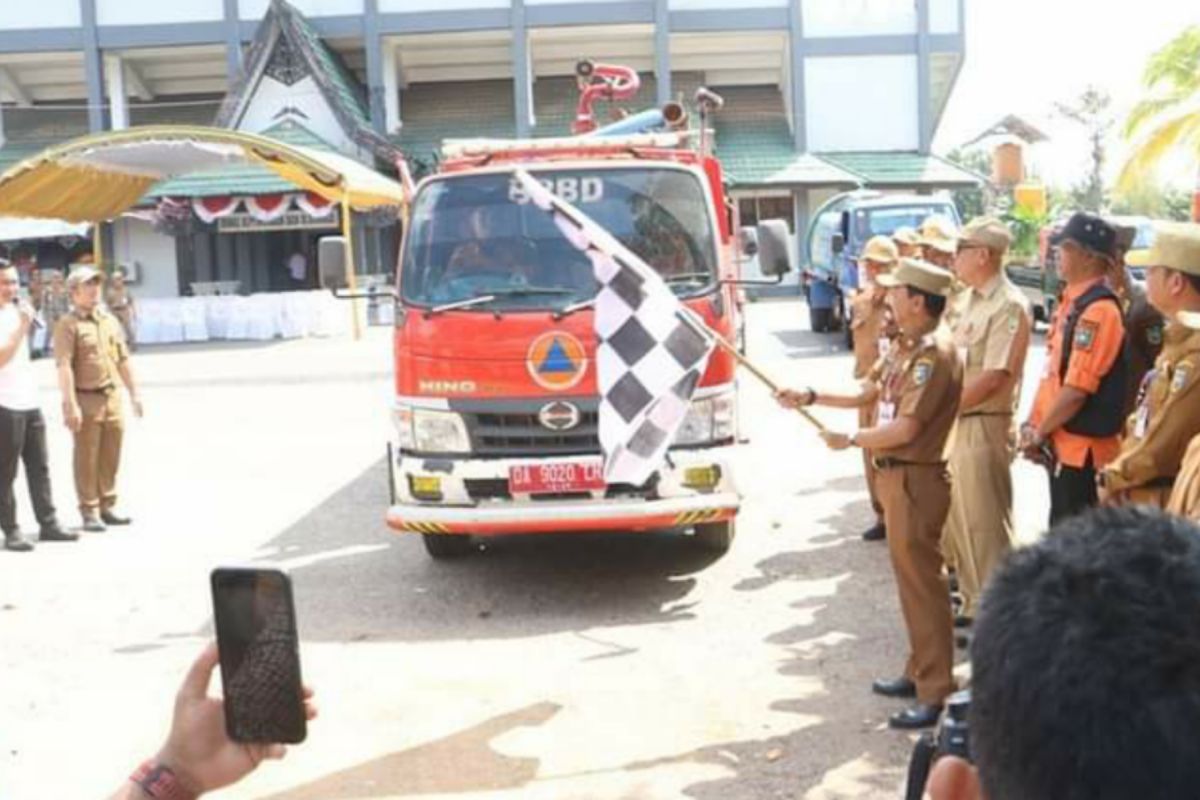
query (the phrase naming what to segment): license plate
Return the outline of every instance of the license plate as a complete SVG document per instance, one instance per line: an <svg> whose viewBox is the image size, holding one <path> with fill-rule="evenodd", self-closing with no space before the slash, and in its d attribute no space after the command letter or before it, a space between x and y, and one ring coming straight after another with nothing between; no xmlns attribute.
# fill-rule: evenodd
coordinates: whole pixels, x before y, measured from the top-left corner
<svg viewBox="0 0 1200 800"><path fill-rule="evenodd" d="M602 490L606 487L601 462L585 462L583 463L562 463L535 465L514 466L510 468L509 489L512 494L554 494Z"/></svg>

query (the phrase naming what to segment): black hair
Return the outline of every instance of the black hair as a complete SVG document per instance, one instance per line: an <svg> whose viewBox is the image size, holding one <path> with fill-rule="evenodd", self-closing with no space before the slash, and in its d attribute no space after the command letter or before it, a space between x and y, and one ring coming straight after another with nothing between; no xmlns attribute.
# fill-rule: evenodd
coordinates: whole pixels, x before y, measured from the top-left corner
<svg viewBox="0 0 1200 800"><path fill-rule="evenodd" d="M909 297L918 296L922 298L924 307L929 316L934 319L939 319L944 312L947 303L947 299L944 295L929 293L909 285L905 285Z"/></svg>
<svg viewBox="0 0 1200 800"><path fill-rule="evenodd" d="M991 582L978 613L972 649L971 749L989 800L1163 800L1196 796L1200 782L1200 749L1195 740L1200 727L1200 528L1154 509L1099 509L1061 524L1038 544L1016 551Z"/></svg>

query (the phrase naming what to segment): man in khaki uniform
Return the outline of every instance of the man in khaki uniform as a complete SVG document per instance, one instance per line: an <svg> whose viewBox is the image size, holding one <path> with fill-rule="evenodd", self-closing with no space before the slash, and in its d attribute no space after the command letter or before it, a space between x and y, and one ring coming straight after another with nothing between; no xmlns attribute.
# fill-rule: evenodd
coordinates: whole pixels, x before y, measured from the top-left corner
<svg viewBox="0 0 1200 800"><path fill-rule="evenodd" d="M903 226L896 229L892 234L892 238L898 249L900 258L920 258L921 254L920 249L920 237L915 229L907 226Z"/></svg>
<svg viewBox="0 0 1200 800"><path fill-rule="evenodd" d="M866 378L881 357L886 356L894 329L886 303L886 290L877 283L879 275L893 268L898 261L898 250L893 241L885 236L875 236L867 242L859 258L860 288L851 299L854 361L854 378L861 381ZM867 541L880 541L887 535L875 484L875 471L869 455L864 452L864 470L872 507L876 515L876 524L863 533L862 538ZM874 406L859 407L859 428L867 428L874 424Z"/></svg>
<svg viewBox="0 0 1200 800"><path fill-rule="evenodd" d="M1131 226L1114 224L1117 236L1108 283L1119 299L1124 315L1128 369L1125 399L1123 410L1125 415L1131 414L1135 409L1143 382L1162 350L1165 322L1162 314L1150 304L1145 290L1134 282L1126 265L1128 252L1136 236L1137 229Z"/></svg>
<svg viewBox="0 0 1200 800"><path fill-rule="evenodd" d="M1191 441L1186 451L1166 508L1169 513L1175 514L1200 524L1200 436L1196 436ZM1200 315L1196 315L1186 324L1195 330L1200 330Z"/></svg>
<svg viewBox="0 0 1200 800"><path fill-rule="evenodd" d="M1147 504L1165 508L1190 439L1200 433L1200 332L1174 321L1164 331L1164 348L1147 380L1134 413L1129 419L1119 455L1098 474L1103 499L1108 503ZM1200 312L1200 223L1159 223L1154 246L1143 255L1148 268L1146 292L1150 303L1169 320L1184 312Z"/></svg>
<svg viewBox="0 0 1200 800"><path fill-rule="evenodd" d="M74 435L74 469L77 493L85 531L103 532L107 525L127 525L131 520L116 513L116 482L124 428L120 386L123 382L129 393L136 417L142 416L142 407L130 367L128 352L119 322L100 308L102 274L89 266L81 266L67 278L74 310L59 321L54 332L54 350L66 424Z"/></svg>
<svg viewBox="0 0 1200 800"><path fill-rule="evenodd" d="M888 530L888 544L911 650L901 678L875 681L873 691L886 697L917 698L917 704L891 716L888 725L901 730L935 725L945 699L954 689L951 604L944 576L940 540L950 503L950 479L946 463L946 448L957 418L962 391L962 366L948 332L940 323L952 281L950 272L922 261L905 258L891 274L881 275L878 281L888 289L888 302L900 330L894 356L880 363L857 393L844 395L790 390L781 391L777 400L784 406L795 407L817 403L831 407L852 408L878 403L877 425L849 436L827 431L822 434L828 446L836 451L856 445L870 451L879 470L877 484Z"/></svg>
<svg viewBox="0 0 1200 800"><path fill-rule="evenodd" d="M931 215L924 220L918 230L918 243L924 260L952 272L957 246L958 232L952 220L940 215Z"/></svg>
<svg viewBox="0 0 1200 800"><path fill-rule="evenodd" d="M136 348L135 335L135 326L136 312L134 299L126 283L125 274L123 270L119 268L113 272L111 281L104 293L104 302L108 309L118 320L122 328L127 346L131 351Z"/></svg>
<svg viewBox="0 0 1200 800"><path fill-rule="evenodd" d="M1017 429L1014 421L1032 324L1028 300L1005 276L1002 263L1012 238L1006 225L996 218L981 217L965 226L959 239L954 271L968 288L952 333L965 368L960 418L951 450L952 500L943 542L948 561L954 563L963 604L957 624L970 624L987 578L1012 549L1014 537L1011 465L1016 453Z"/></svg>

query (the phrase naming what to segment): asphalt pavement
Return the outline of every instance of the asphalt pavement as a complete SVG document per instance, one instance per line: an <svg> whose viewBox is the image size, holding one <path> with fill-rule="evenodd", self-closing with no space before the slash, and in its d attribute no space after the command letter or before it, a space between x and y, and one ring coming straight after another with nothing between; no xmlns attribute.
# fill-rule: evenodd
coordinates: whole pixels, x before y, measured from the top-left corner
<svg viewBox="0 0 1200 800"><path fill-rule="evenodd" d="M382 523L388 497L385 456L392 382L389 330L371 329L364 341L331 340L148 348L135 356L148 416L129 423L121 502L136 524L68 544L45 544L30 556L0 552L0 799L102 797L158 746L165 732L177 683L211 633L208 573L217 564L252 563L287 567L295 579L305 676L317 689L321 714L306 743L217 798L533 798L890 798L898 796L914 737L885 729L898 703L870 696L870 679L897 673L906 647L884 545L862 543L858 533L872 522L856 452L830 454L800 416L778 409L763 386L744 375L738 480L746 499L734 548L718 559L679 534L535 536L494 539L465 561L432 562L416 536L394 536ZM850 360L837 337L810 333L804 306L791 301L754 303L748 325L749 355L784 384L829 386L849 380ZM75 525L69 444L48 362L38 362L58 504L65 522ZM1032 465L1016 467L1020 536L1034 539L1045 513L1044 478ZM852 430L851 414L821 411L828 424ZM34 530L23 485L18 487L25 528Z"/></svg>

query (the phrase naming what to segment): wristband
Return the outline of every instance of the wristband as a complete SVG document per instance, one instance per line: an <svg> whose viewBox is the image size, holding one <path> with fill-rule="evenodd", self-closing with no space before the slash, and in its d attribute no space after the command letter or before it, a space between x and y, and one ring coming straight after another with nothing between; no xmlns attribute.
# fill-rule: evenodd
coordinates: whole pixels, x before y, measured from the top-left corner
<svg viewBox="0 0 1200 800"><path fill-rule="evenodd" d="M147 760L140 765L130 777L130 781L139 786L147 795L155 800L195 800L198 796L185 787L172 769L154 760Z"/></svg>
<svg viewBox="0 0 1200 800"><path fill-rule="evenodd" d="M805 405L810 406L815 404L817 398L817 394L815 390L810 387L806 388L807 395Z"/></svg>

